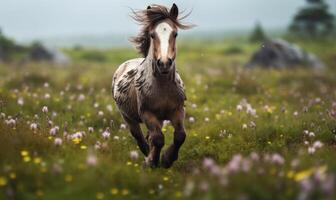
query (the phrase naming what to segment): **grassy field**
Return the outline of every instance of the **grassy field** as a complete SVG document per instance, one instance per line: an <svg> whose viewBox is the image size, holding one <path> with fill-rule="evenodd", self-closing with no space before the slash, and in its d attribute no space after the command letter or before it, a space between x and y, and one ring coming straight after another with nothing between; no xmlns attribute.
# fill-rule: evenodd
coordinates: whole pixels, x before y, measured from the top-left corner
<svg viewBox="0 0 336 200"><path fill-rule="evenodd" d="M179 159L170 170L143 168L143 158L135 142L125 127L111 96L111 81L113 73L117 66L126 60L137 56L133 49L113 49L109 50L69 49L65 51L74 59L70 67L58 68L45 63L32 63L22 66L15 64L0 64L0 199L154 199L227 199L250 200L259 199L336 199L336 193L336 42L297 42L304 48L317 54L328 66L323 72L300 68L291 70L266 70L258 69L248 70L243 67L258 44L250 44L237 40L214 42L196 42L180 44L177 62L178 69L185 83L188 100L186 104L187 115L186 120L187 139L181 150ZM172 142L172 126L166 125L164 129L166 145Z"/></svg>

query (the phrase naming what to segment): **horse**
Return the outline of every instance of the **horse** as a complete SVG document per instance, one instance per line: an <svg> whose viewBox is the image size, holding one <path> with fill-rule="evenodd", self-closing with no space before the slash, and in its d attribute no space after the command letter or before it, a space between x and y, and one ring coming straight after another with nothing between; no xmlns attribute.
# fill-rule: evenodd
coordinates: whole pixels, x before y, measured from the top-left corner
<svg viewBox="0 0 336 200"><path fill-rule="evenodd" d="M120 112L132 135L136 140L140 150L145 156L145 164L151 167L160 167L169 168L178 158L178 152L185 140L186 136L184 125L185 112L184 105L186 98L183 81L177 71L175 62L176 54L176 41L178 33L178 29L190 29L193 25L183 24L180 20L186 17L179 18L179 12L178 7L174 3L170 9L161 5L153 4L143 10L133 11L132 18L142 26L140 33L135 37L131 38L131 42L135 44L136 48L143 58L137 58L126 61L118 67L114 74L112 82L112 95ZM163 122L169 119L174 129L174 137L173 142L162 155L160 160L160 156L161 150L164 145L164 136L162 132ZM140 126L141 122L147 126L148 133L145 139Z"/></svg>

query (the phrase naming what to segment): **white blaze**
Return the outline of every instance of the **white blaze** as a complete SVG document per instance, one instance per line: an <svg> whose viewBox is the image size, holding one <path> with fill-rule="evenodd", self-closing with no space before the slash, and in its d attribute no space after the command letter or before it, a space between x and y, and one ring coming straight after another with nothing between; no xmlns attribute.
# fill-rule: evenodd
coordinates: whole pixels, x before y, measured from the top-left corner
<svg viewBox="0 0 336 200"><path fill-rule="evenodd" d="M164 22L159 24L158 24L155 30L157 34L160 41L161 53L162 58L165 59L167 58L168 51L169 45L169 40L171 33L173 30L172 28L168 23Z"/></svg>

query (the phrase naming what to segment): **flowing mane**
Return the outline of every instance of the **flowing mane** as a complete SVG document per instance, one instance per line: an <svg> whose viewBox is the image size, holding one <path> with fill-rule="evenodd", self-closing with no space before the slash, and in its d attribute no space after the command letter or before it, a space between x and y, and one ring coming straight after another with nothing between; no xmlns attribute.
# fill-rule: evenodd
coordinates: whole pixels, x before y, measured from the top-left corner
<svg viewBox="0 0 336 200"><path fill-rule="evenodd" d="M139 53L143 55L145 57L147 56L150 45L150 39L149 32L150 28L154 27L157 23L166 19L168 19L172 21L175 26L181 29L188 29L193 27L195 25L184 24L180 21L182 20L189 16L191 12L180 18L176 17L181 13L171 13L168 9L167 7L160 5L154 4L152 5L147 7L147 9L143 10L136 11L132 10L132 14L131 17L142 26L140 32L137 36L130 38L130 40L135 46Z"/></svg>

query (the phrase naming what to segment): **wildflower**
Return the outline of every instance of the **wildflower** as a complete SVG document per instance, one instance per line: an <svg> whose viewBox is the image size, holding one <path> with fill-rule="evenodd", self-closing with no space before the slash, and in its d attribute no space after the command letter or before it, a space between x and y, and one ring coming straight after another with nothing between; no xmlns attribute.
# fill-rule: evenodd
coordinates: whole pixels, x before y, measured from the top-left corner
<svg viewBox="0 0 336 200"><path fill-rule="evenodd" d="M130 158L134 161L138 159L139 157L139 155L137 151L131 151L130 154Z"/></svg>
<svg viewBox="0 0 336 200"><path fill-rule="evenodd" d="M101 148L101 143L98 141L97 141L94 146L94 148L98 150L99 149Z"/></svg>
<svg viewBox="0 0 336 200"><path fill-rule="evenodd" d="M256 123L253 121L252 120L249 124L250 127L252 128L256 128Z"/></svg>
<svg viewBox="0 0 336 200"><path fill-rule="evenodd" d="M308 130L304 130L303 132L305 135L309 135L309 131Z"/></svg>
<svg viewBox="0 0 336 200"><path fill-rule="evenodd" d="M89 133L93 133L94 132L94 128L92 127L88 127L88 131Z"/></svg>
<svg viewBox="0 0 336 200"><path fill-rule="evenodd" d="M24 100L21 96L20 99L19 97L17 101L18 105L23 106L24 104Z"/></svg>
<svg viewBox="0 0 336 200"><path fill-rule="evenodd" d="M118 194L119 190L116 188L112 188L110 191L111 194L114 195Z"/></svg>
<svg viewBox="0 0 336 200"><path fill-rule="evenodd" d="M256 152L252 152L250 155L250 158L254 161L259 161L259 157L260 158L258 154Z"/></svg>
<svg viewBox="0 0 336 200"><path fill-rule="evenodd" d="M242 127L243 130L246 130L247 128L247 124L243 124Z"/></svg>
<svg viewBox="0 0 336 200"><path fill-rule="evenodd" d="M120 129L126 129L126 125L122 123L120 126Z"/></svg>
<svg viewBox="0 0 336 200"><path fill-rule="evenodd" d="M45 99L49 99L51 97L49 93L46 93L44 96Z"/></svg>
<svg viewBox="0 0 336 200"><path fill-rule="evenodd" d="M239 112L241 112L243 110L243 106L239 104L236 106L236 110Z"/></svg>
<svg viewBox="0 0 336 200"><path fill-rule="evenodd" d="M115 140L119 140L121 138L118 136L114 136L113 139Z"/></svg>
<svg viewBox="0 0 336 200"><path fill-rule="evenodd" d="M104 117L104 112L103 111L99 111L98 114L98 116L102 117L103 115Z"/></svg>
<svg viewBox="0 0 336 200"><path fill-rule="evenodd" d="M195 118L193 117L189 117L189 121L190 123L194 123L195 122Z"/></svg>
<svg viewBox="0 0 336 200"><path fill-rule="evenodd" d="M89 153L86 159L86 163L88 166L92 166L92 167L97 165L97 158L93 153Z"/></svg>
<svg viewBox="0 0 336 200"><path fill-rule="evenodd" d="M114 111L113 110L112 104L111 106L110 104L106 106L106 109L110 112Z"/></svg>
<svg viewBox="0 0 336 200"><path fill-rule="evenodd" d="M36 123L31 123L30 125L30 129L35 132L37 130L38 126Z"/></svg>
<svg viewBox="0 0 336 200"><path fill-rule="evenodd" d="M6 115L5 113L1 112L0 114L0 118L3 119L5 119Z"/></svg>
<svg viewBox="0 0 336 200"><path fill-rule="evenodd" d="M203 168L204 168L208 170L214 167L215 165L215 163L213 159L211 158L205 158L203 161Z"/></svg>
<svg viewBox="0 0 336 200"><path fill-rule="evenodd" d="M43 106L42 111L44 113L48 113L48 107L47 106Z"/></svg>
<svg viewBox="0 0 336 200"><path fill-rule="evenodd" d="M57 146L61 146L63 141L62 140L61 138L55 138L54 141L54 145Z"/></svg>
<svg viewBox="0 0 336 200"><path fill-rule="evenodd" d="M77 99L80 103L81 102L85 100L85 95L84 94L80 94Z"/></svg>
<svg viewBox="0 0 336 200"><path fill-rule="evenodd" d="M308 149L308 153L312 155L313 154L315 153L316 149L313 147L309 147Z"/></svg>
<svg viewBox="0 0 336 200"><path fill-rule="evenodd" d="M105 139L109 139L110 135L109 128L108 128L102 133L102 137Z"/></svg>
<svg viewBox="0 0 336 200"><path fill-rule="evenodd" d="M44 85L45 88L48 88L49 87L49 83L47 82L45 82Z"/></svg>
<svg viewBox="0 0 336 200"><path fill-rule="evenodd" d="M6 124L13 127L16 125L16 120L11 118L11 119L5 121Z"/></svg>
<svg viewBox="0 0 336 200"><path fill-rule="evenodd" d="M313 144L313 147L317 149L321 148L323 145L323 143L319 141L315 141Z"/></svg>
<svg viewBox="0 0 336 200"><path fill-rule="evenodd" d="M296 111L292 114L295 116L298 116L299 112L298 114L298 111Z"/></svg>
<svg viewBox="0 0 336 200"><path fill-rule="evenodd" d="M205 122L209 122L210 120L207 116L204 120Z"/></svg>
<svg viewBox="0 0 336 200"><path fill-rule="evenodd" d="M59 130L59 128L60 127L56 126L52 128L51 128L49 132L50 135L55 136Z"/></svg>
<svg viewBox="0 0 336 200"><path fill-rule="evenodd" d="M309 145L309 141L304 141L305 146L306 145Z"/></svg>
<svg viewBox="0 0 336 200"><path fill-rule="evenodd" d="M7 179L5 177L1 176L0 179L0 187L3 187L7 185Z"/></svg>
<svg viewBox="0 0 336 200"><path fill-rule="evenodd" d="M197 108L197 106L194 102L191 106L193 108Z"/></svg>
<svg viewBox="0 0 336 200"><path fill-rule="evenodd" d="M313 132L309 132L309 137L315 137L315 133Z"/></svg>
<svg viewBox="0 0 336 200"><path fill-rule="evenodd" d="M272 163L281 165L284 164L285 160L284 159L281 155L277 154L273 154L271 158L271 161Z"/></svg>

